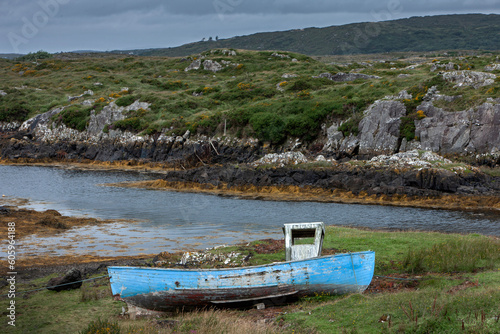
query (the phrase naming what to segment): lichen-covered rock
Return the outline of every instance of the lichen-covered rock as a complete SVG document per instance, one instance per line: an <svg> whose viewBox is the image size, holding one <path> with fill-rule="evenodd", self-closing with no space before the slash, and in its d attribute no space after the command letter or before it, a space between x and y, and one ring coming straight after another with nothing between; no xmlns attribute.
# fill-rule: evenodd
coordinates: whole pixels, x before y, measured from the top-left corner
<svg viewBox="0 0 500 334"><path fill-rule="evenodd" d="M142 109L146 110L150 108L150 103L137 101L128 106L124 107L119 107L113 102L104 107L99 113L92 112L87 130L87 134L88 133L92 135L97 135L101 134L103 130L106 125L110 125L117 121L125 119L128 112L137 110Z"/></svg>
<svg viewBox="0 0 500 334"><path fill-rule="evenodd" d="M13 131L19 129L21 125L21 123L17 122L0 122L0 131Z"/></svg>
<svg viewBox="0 0 500 334"><path fill-rule="evenodd" d="M223 66L219 63L217 61L209 60L205 60L203 63L203 65L204 69L215 73L223 69Z"/></svg>
<svg viewBox="0 0 500 334"><path fill-rule="evenodd" d="M296 165L300 163L307 163L308 159L300 152L287 152L279 154L275 153L266 155L260 159L252 163L255 166L266 165L268 164L283 167L291 164Z"/></svg>
<svg viewBox="0 0 500 334"><path fill-rule="evenodd" d="M393 154L398 148L398 142L400 135L400 131L401 117L406 116L406 109L403 103L396 101L386 101L380 100L371 105L365 113L365 117L360 121L359 126L360 135L359 136L359 154Z"/></svg>
<svg viewBox="0 0 500 334"><path fill-rule="evenodd" d="M424 103L420 107L424 112L427 117L421 120L415 121L416 127L415 135L420 139L421 148L425 150L429 150L443 154L458 154L491 153L495 152L500 146L500 133L498 130L500 127L500 104L485 103L475 109L456 112L448 112L433 106L432 103Z"/></svg>
<svg viewBox="0 0 500 334"><path fill-rule="evenodd" d="M338 130L339 125L338 124L334 124L328 128L327 131L327 140L323 148L324 151L338 151L340 148L341 144L344 139L344 136L342 132Z"/></svg>
<svg viewBox="0 0 500 334"><path fill-rule="evenodd" d="M199 70L201 67L201 61L200 59L196 59L187 67L185 69L186 72L192 70Z"/></svg>
<svg viewBox="0 0 500 334"><path fill-rule="evenodd" d="M369 79L379 79L382 77L372 75L368 75L359 73L349 73L339 72L333 75L330 73L323 73L316 77L314 78L324 78L337 82L345 82L354 81L360 79L366 80Z"/></svg>
<svg viewBox="0 0 500 334"><path fill-rule="evenodd" d="M493 84L496 78L496 75L489 73L480 72L474 71L465 70L463 71L457 71L447 72L443 74L443 79L450 82L455 83L455 87L470 86L476 89L485 86Z"/></svg>
<svg viewBox="0 0 500 334"><path fill-rule="evenodd" d="M393 167L429 167L439 167L443 164L449 164L452 162L449 160L444 158L433 152L427 151L424 152L416 150L412 150L407 152L402 152L391 155L380 155L373 158L367 163L370 165L384 167L388 166Z"/></svg>
<svg viewBox="0 0 500 334"><path fill-rule="evenodd" d="M492 65L487 65L485 68L486 71L491 71L500 70L500 64L490 64Z"/></svg>
<svg viewBox="0 0 500 334"><path fill-rule="evenodd" d="M460 66L453 63L454 62L450 62L446 64L435 64L437 63L432 64L431 68L431 72L433 72L437 70L438 69L442 69L447 71L456 70L454 69L460 70Z"/></svg>

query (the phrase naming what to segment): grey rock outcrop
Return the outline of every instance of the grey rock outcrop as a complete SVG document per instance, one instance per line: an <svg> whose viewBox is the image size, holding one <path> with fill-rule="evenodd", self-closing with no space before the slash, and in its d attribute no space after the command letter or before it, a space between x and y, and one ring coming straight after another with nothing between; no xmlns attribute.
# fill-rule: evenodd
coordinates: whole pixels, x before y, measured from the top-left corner
<svg viewBox="0 0 500 334"><path fill-rule="evenodd" d="M95 93L91 90L89 90L85 91L83 94L76 96L70 96L68 97L68 101L72 101L76 100L85 96L93 96L94 94Z"/></svg>
<svg viewBox="0 0 500 334"><path fill-rule="evenodd" d="M186 72L192 70L199 70L201 67L201 61L200 59L196 59L187 67L185 69Z"/></svg>
<svg viewBox="0 0 500 334"><path fill-rule="evenodd" d="M500 146L500 133L498 130L500 127L500 104L485 103L477 108L458 112L448 112L433 106L432 103L424 103L420 107L424 112L427 117L421 120L415 121L416 127L415 135L419 137L421 149L429 150L443 154L465 154L488 153L498 153Z"/></svg>
<svg viewBox="0 0 500 334"><path fill-rule="evenodd" d="M337 82L345 82L354 81L360 79L366 80L369 79L379 79L382 77L372 75L368 75L360 73L349 73L339 72L333 75L330 73L323 73L318 76L313 78L324 78Z"/></svg>
<svg viewBox="0 0 500 334"><path fill-rule="evenodd" d="M328 128L327 131L327 140L323 148L324 151L338 151L344 139L344 136L342 132L338 130L339 125L338 124L334 124Z"/></svg>
<svg viewBox="0 0 500 334"><path fill-rule="evenodd" d="M447 72L443 74L443 79L450 82L455 83L455 87L470 86L476 89L485 86L493 84L496 78L496 75L489 73L480 72L474 71L465 70L463 71L457 71Z"/></svg>
<svg viewBox="0 0 500 334"><path fill-rule="evenodd" d="M20 130L22 131L33 132L37 127L42 126L47 126L51 120L53 116L57 115L65 109L65 107L59 107L51 110L45 113L41 114L38 115L26 121L21 125Z"/></svg>
<svg viewBox="0 0 500 334"><path fill-rule="evenodd" d="M398 148L398 142L400 134L399 128L401 123L401 117L406 116L406 110L404 104L398 101L388 101L378 100L365 112L365 117L359 122L359 154L393 154Z"/></svg>
<svg viewBox="0 0 500 334"><path fill-rule="evenodd" d="M21 125L21 123L17 122L0 122L0 131L14 131L19 129Z"/></svg>
<svg viewBox="0 0 500 334"><path fill-rule="evenodd" d="M130 105L126 107L119 107L113 102L103 108L101 112L98 113L92 112L87 130L90 135L97 135L101 134L105 126L126 118L126 113L134 110L145 109L145 110L149 109L150 103L136 101Z"/></svg>
<svg viewBox="0 0 500 334"><path fill-rule="evenodd" d="M223 69L223 66L219 63L217 61L209 60L205 60L203 63L203 65L204 69L215 73Z"/></svg>
<svg viewBox="0 0 500 334"><path fill-rule="evenodd" d="M487 65L485 68L486 71L491 71L500 70L500 64L490 64L492 65Z"/></svg>
<svg viewBox="0 0 500 334"><path fill-rule="evenodd" d="M300 152L285 152L280 154L274 153L268 154L256 161L251 165L256 166L266 165L270 164L273 165L277 165L281 167L288 165L296 165L302 163L307 163L308 159Z"/></svg>
<svg viewBox="0 0 500 334"><path fill-rule="evenodd" d="M451 71L456 69L459 70L460 70L460 66L453 63L454 62L450 62L446 64L432 64L431 69L430 69L432 73L438 69L442 69L447 71Z"/></svg>

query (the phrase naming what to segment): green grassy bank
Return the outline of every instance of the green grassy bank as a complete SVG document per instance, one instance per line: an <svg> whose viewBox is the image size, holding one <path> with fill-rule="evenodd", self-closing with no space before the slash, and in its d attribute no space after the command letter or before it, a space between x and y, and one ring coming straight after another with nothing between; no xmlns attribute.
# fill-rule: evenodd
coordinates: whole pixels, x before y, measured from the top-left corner
<svg viewBox="0 0 500 334"><path fill-rule="evenodd" d="M0 328L7 329L7 333L246 333L499 333L500 327L500 239L476 234L466 235L417 232L395 232L364 230L341 227L328 227L323 248L325 252L373 250L377 253L374 284L365 293L340 296L325 295L303 298L294 304L276 309L256 310L205 311L173 314L165 318L133 321L121 315L124 304L111 298L108 283L103 279L84 283L82 289L57 293L45 290L16 295L16 327L8 326L7 309L9 301L4 295L0 301L3 318ZM284 260L284 250L275 248L262 253L254 251L271 241L262 241L219 249L212 252L238 252L245 255L252 252L249 265ZM40 288L46 285L50 277L16 285L17 291ZM8 287L4 287L0 291L3 295L8 292Z"/></svg>

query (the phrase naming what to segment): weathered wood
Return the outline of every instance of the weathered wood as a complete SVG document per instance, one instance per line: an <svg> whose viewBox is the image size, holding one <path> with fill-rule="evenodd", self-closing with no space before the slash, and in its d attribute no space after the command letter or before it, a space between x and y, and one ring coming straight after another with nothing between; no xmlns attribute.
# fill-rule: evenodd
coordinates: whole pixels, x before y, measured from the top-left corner
<svg viewBox="0 0 500 334"><path fill-rule="evenodd" d="M324 223L320 222L315 222L311 223L297 223L285 224L283 229L285 236L285 245L286 261L291 261L312 258L321 256L322 247L325 230ZM313 244L295 244L295 239L301 239L303 238L314 238Z"/></svg>

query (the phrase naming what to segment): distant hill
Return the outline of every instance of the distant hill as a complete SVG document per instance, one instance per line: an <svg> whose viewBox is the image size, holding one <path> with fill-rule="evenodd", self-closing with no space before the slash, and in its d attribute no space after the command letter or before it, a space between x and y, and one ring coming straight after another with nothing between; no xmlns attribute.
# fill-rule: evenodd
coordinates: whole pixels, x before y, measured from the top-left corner
<svg viewBox="0 0 500 334"><path fill-rule="evenodd" d="M151 56L185 56L216 48L227 48L257 50L279 50L297 52L309 55L367 54L374 53L416 51L459 50L496 50L500 49L500 15L467 14L463 15L447 15L418 17L380 22L359 23L321 28L311 28L286 31L259 33L246 36L239 36L227 39L198 42L171 48L139 50L113 51L113 53L132 53L136 55Z"/></svg>
<svg viewBox="0 0 500 334"><path fill-rule="evenodd" d="M18 57L23 56L23 54L4 53L0 53L0 58L7 59L14 59Z"/></svg>

